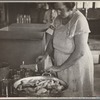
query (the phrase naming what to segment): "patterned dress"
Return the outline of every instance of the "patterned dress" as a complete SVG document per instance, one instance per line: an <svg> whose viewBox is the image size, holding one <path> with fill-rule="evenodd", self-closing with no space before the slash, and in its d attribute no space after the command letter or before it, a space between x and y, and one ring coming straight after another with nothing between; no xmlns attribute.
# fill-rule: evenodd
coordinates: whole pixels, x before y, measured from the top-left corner
<svg viewBox="0 0 100 100"><path fill-rule="evenodd" d="M93 60L91 52L87 43L86 44L85 55L80 58L75 64L67 69L63 70L64 71L57 72L58 76L58 78L63 80L64 81L69 85L68 89L64 92L63 96L66 97L80 97L85 96L83 97L91 96L89 97L93 96L94 86L94 75L94 71ZM65 62L74 50L75 46L74 41L74 36L77 35L82 34L86 34L90 33L90 30L86 19L82 13L80 11L76 10L76 11L71 19L67 24L63 25L62 22L61 18L59 17L56 19L55 24L56 29L54 33L53 43L54 51L54 57L55 65L60 65Z"/></svg>

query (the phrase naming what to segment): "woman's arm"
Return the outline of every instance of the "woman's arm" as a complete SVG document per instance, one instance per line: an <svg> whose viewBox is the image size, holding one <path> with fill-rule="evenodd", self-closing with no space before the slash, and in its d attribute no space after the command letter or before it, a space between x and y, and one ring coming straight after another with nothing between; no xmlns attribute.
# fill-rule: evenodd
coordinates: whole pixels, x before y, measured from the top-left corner
<svg viewBox="0 0 100 100"><path fill-rule="evenodd" d="M86 47L87 46L88 34L87 33L85 34L79 34L74 36L75 48L73 52L67 60L61 65L60 70L63 70L70 67L74 64L80 59L81 59L82 56L84 56Z"/></svg>
<svg viewBox="0 0 100 100"><path fill-rule="evenodd" d="M48 42L49 41L47 45L47 47L44 53L45 56L50 55L51 55L51 54L53 51L53 35L49 35L48 33L49 37L48 40L49 38Z"/></svg>
<svg viewBox="0 0 100 100"><path fill-rule="evenodd" d="M41 54L36 60L37 63L40 63L44 61L49 54L50 56L53 50L52 45L53 40L52 39L52 35L50 35L49 42L48 41L47 47L42 56Z"/></svg>

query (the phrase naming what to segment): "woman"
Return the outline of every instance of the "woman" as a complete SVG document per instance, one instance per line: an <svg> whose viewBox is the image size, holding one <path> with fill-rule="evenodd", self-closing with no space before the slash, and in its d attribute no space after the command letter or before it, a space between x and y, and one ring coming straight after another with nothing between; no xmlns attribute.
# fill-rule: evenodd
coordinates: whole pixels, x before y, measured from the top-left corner
<svg viewBox="0 0 100 100"><path fill-rule="evenodd" d="M59 79L61 79L66 82L69 86L64 95L65 96L82 96L86 97L89 96L93 96L93 92L94 90L93 86L94 86L93 82L94 72L93 61L91 53L89 47L87 43L88 39L88 36L90 32L90 30L86 19L82 13L74 8L75 7L75 3L73 2L68 2L64 3L58 2L60 3L55 3L55 9L59 11L60 14L56 19L54 23L55 30L51 40L49 44L52 43L53 43L54 59L54 66L51 67L46 70L52 71L57 73ZM48 45L47 49L41 61L43 61L46 57L51 52L50 45Z"/></svg>
<svg viewBox="0 0 100 100"><path fill-rule="evenodd" d="M55 19L56 19L57 15L58 15L56 10L54 8L54 3L49 3L47 4L49 8L46 12L45 11L43 23L50 25L52 25L53 24ZM51 36L49 35L51 34L47 34L45 35L46 39L46 45L48 45L49 40Z"/></svg>
<svg viewBox="0 0 100 100"><path fill-rule="evenodd" d="M51 23L49 24L53 23L53 22L57 16L57 12L58 11L54 10L54 4L52 3L48 3L49 9L45 12L44 17L43 23Z"/></svg>

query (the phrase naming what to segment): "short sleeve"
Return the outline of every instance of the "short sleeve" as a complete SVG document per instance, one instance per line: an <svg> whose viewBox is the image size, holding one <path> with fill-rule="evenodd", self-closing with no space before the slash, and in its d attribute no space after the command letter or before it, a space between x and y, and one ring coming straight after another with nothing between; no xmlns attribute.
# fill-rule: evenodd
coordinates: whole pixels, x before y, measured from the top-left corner
<svg viewBox="0 0 100 100"><path fill-rule="evenodd" d="M90 31L88 23L85 17L83 16L79 16L76 21L70 28L70 37L72 37L76 35L86 33L90 33Z"/></svg>
<svg viewBox="0 0 100 100"><path fill-rule="evenodd" d="M88 23L85 17L81 18L79 18L77 22L75 33L75 35L83 33L90 33L90 31Z"/></svg>

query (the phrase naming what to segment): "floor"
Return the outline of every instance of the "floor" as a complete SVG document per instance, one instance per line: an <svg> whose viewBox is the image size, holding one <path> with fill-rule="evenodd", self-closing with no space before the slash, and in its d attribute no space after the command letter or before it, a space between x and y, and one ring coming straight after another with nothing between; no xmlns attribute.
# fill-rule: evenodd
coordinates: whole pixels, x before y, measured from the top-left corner
<svg viewBox="0 0 100 100"><path fill-rule="evenodd" d="M96 64L98 65L95 65L94 70L94 84L95 96L100 97L100 64Z"/></svg>

